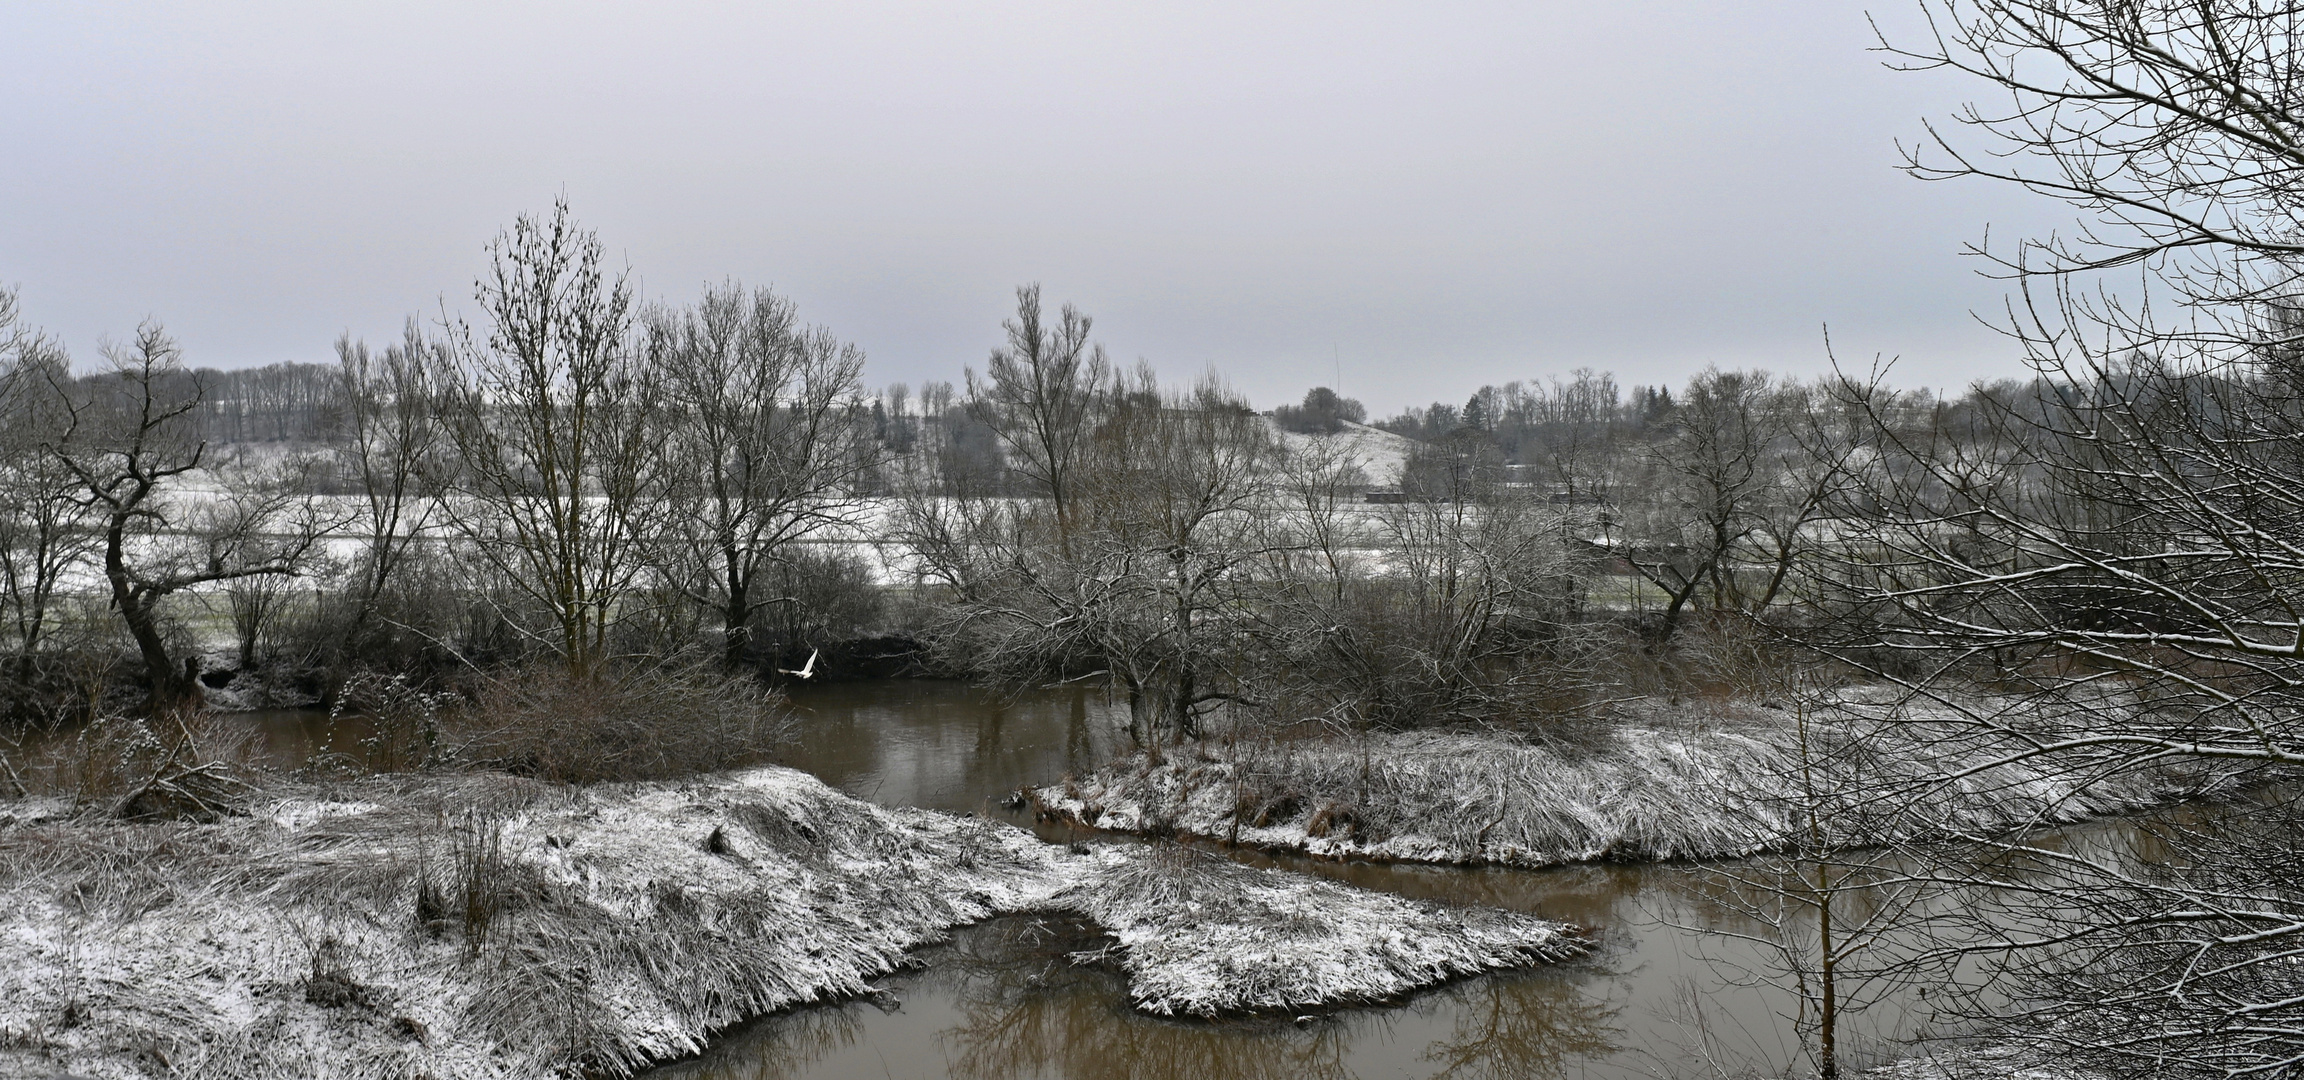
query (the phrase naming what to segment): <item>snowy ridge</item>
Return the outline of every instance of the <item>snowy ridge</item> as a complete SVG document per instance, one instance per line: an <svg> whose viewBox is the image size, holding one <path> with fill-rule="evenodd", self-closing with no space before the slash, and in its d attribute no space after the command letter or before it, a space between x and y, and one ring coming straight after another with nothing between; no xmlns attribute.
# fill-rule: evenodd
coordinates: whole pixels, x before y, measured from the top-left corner
<svg viewBox="0 0 2304 1080"><path fill-rule="evenodd" d="M950 926L1041 903L1074 880L1083 860L986 821L869 807L788 769L685 784L567 791L496 776L429 781L398 792L364 784L358 800L290 799L217 824L50 823L0 832L6 896L0 909L0 1044L31 1051L16 1062L0 1051L0 1076L44 1076L62 1065L91 1076L531 1077L578 1063L613 1074L700 1049L709 1031L794 1003L856 993ZM476 932L463 914L473 903L491 912Z"/></svg>
<svg viewBox="0 0 2304 1080"><path fill-rule="evenodd" d="M1116 945L1080 959L1120 963L1140 1007L1163 1014L1289 1008L1390 997L1456 975L1565 956L1579 947L1571 929L1520 915L1410 901L1133 844L1081 850L1049 845L1010 825L922 810L875 808L794 770L769 768L678 783L559 788L499 775L376 778L334 790L305 789L215 823L134 824L94 817L56 818L53 807L0 807L0 1077L45 1077L62 1070L97 1078L511 1078L561 1074L616 1075L700 1050L716 1029L791 1005L872 992L871 981L953 927L1010 911L1077 909L1113 931ZM1220 903L1205 891L1220 880L1243 895Z"/></svg>
<svg viewBox="0 0 2304 1080"><path fill-rule="evenodd" d="M1657 860L1748 856L1780 847L1799 824L1802 767L1790 713L1765 709L1722 710L1696 718L1650 703L1626 708L1614 726L1570 748L1495 733L1411 732L1273 743L1205 744L1189 759L1178 753L1156 764L1141 754L1031 795L1040 812L1111 831L1222 838L1272 850L1399 861L1541 867L1605 859ZM1867 844L1920 835L1989 835L2155 806L2212 792L2227 782L2220 774L2162 768L2102 773L2085 760L2000 760L2020 748L2012 740L1969 737L1884 718L1880 709L1851 704L1812 719L1811 745L1825 830L1838 842Z"/></svg>

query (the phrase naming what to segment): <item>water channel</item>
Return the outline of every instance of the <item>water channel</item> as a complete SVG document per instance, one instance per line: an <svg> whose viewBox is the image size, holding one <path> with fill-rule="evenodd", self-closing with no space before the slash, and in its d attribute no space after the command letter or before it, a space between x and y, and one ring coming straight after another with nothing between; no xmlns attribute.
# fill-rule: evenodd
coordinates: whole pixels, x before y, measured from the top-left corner
<svg viewBox="0 0 2304 1080"><path fill-rule="evenodd" d="M1723 877L1687 865L1601 864L1536 871L1353 863L1228 851L1243 861L1332 877L1363 888L1520 910L1589 928L1599 948L1574 962L1460 980L1384 1007L1212 1022L1163 1020L1131 1009L1119 973L1068 959L1101 943L1096 928L1068 918L1006 917L957 931L949 943L920 950L915 966L882 979L877 997L798 1008L743 1024L702 1056L648 1072L652 1080L1059 1078L1074 1080L1216 1080L1229 1077L1402 1078L1683 1078L1807 1073L1795 1018L1801 1006L1769 949L1734 935L1766 933L1722 903ZM1089 771L1124 750L1123 707L1092 688L1051 689L1011 699L956 682L894 681L802 688L792 695L803 729L779 759L864 800L1004 818L1060 842L1084 836L999 807L1007 793ZM363 725L285 710L244 717L263 757L287 767L326 753L354 753ZM1886 1059L1918 1019L1908 999L1890 995L1843 1025L1844 1065Z"/></svg>
<svg viewBox="0 0 2304 1080"><path fill-rule="evenodd" d="M1066 920L1012 917L959 931L950 944L923 950L918 967L884 979L877 999L796 1009L743 1026L703 1057L654 1071L655 1080L764 1080L790 1078L1070 1078L1074 1080L1214 1080L1225 1077L1440 1078L1716 1076L1748 1067L1777 1070L1801 1059L1794 1023L1800 1000L1767 977L1774 959L1763 950L1704 930L1752 930L1715 902L1720 879L1683 866L1601 865L1532 871L1362 864L1238 854L1249 861L1335 877L1362 888L1511 908L1592 928L1601 948L1582 961L1463 980L1390 1007L1353 1009L1312 1017L1178 1023L1132 1010L1117 972L1072 964L1066 954L1096 947L1095 930ZM1002 794L1089 771L1123 748L1120 707L1092 688L1045 691L1010 701L962 684L920 681L822 687L795 693L805 730L783 760L871 802L996 815ZM1892 1001L1869 1012L1860 1025L1878 1049L1905 1019ZM1041 825L1050 840L1070 836Z"/></svg>

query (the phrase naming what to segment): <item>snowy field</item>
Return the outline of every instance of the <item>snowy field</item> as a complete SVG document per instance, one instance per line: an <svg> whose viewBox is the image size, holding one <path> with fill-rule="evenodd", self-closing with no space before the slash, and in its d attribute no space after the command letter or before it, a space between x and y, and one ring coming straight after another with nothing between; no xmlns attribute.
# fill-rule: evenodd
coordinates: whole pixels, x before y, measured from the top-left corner
<svg viewBox="0 0 2304 1080"><path fill-rule="evenodd" d="M224 472L280 469L292 458L327 455L328 448L312 444L246 443L214 446L209 459L217 465L194 470L174 480L152 504L172 522L196 522L228 501L230 488ZM799 541L809 547L858 559L886 586L910 582L905 557L886 541L896 534L900 502L887 496L856 499L842 524L827 524ZM1377 487L1397 486L1413 440L1366 425L1350 424L1335 435L1304 435L1272 429L1282 446L1299 449L1321 443L1334 445ZM312 495L309 505L317 519L335 524L318 545L319 554L334 567L355 565L365 543L355 532L366 504L362 495ZM1374 569L1384 553L1377 531L1380 508L1355 501L1343 507L1348 535L1356 536L1354 554ZM450 523L452 506L445 500L418 499L407 508L407 521L428 523L417 535L425 545L446 545L456 534ZM139 537L132 552L149 559L198 540L197 535L165 532ZM107 587L98 566L86 562L67 575L63 590L69 594L100 596ZM195 587L195 593L220 594L222 585ZM1285 517L1295 511L1283 505L1264 512ZM312 572L325 579L332 569L324 564Z"/></svg>

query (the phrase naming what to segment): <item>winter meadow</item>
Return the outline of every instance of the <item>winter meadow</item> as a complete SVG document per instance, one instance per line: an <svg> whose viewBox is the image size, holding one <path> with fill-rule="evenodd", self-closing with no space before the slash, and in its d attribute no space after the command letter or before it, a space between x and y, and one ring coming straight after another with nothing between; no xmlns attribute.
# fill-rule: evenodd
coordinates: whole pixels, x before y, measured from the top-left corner
<svg viewBox="0 0 2304 1080"><path fill-rule="evenodd" d="M1370 407L1327 380L1254 401L1224 371L1117 358L1091 311L1031 282L976 320L988 349L925 381L881 377L855 335L766 284L655 288L567 194L468 238L469 269L389 337L349 332L300 361L237 365L199 354L160 313L81 349L43 326L36 281L0 292L0 1078L1054 1077L2277 1078L2304 1074L2304 367L2304 10L2243 1L1931 0L1870 59L1967 95L1898 147L1909 177L2005 189L2074 223L1974 246L1995 287L1993 373L1947 390L1909 381L1888 357L1695 366L1668 380L1474 363L1434 372L1427 405Z"/></svg>

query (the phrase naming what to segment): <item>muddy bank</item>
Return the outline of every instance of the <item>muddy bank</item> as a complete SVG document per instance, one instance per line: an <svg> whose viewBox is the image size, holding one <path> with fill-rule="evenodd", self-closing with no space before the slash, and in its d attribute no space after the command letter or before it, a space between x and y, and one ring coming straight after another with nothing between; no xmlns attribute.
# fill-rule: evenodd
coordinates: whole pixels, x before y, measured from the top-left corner
<svg viewBox="0 0 2304 1080"><path fill-rule="evenodd" d="M200 1077L523 1077L576 1073L615 1075L699 1050L715 1030L796 1004L872 993L872 981L951 928L1007 911L1085 912L1115 937L1084 961L1119 965L1140 1008L1169 1014L1298 1008L1392 996L1455 975L1560 957L1581 947L1570 928L1521 915L1384 897L1276 871L1209 867L1135 845L1060 847L1007 824L928 811L871 807L792 769L767 768L680 783L557 787L498 775L381 779L326 788L276 789L217 822L132 823L66 815L57 803L0 803L0 1076Z"/></svg>
<svg viewBox="0 0 2304 1080"><path fill-rule="evenodd" d="M1491 732L1407 732L1275 741L1210 742L1155 757L1139 753L1082 777L1029 792L1037 813L1106 830L1151 835L1188 835L1319 856L1533 868L1597 860L1656 860L1740 857L1780 848L1814 816L1834 842L1863 845L1915 837L1989 835L2140 809L2232 789L2235 777L2196 766L2103 770L2101 761L2067 756L2004 760L2023 748L2015 739L1967 735L1949 714L1931 719L1911 706L1845 701L1806 717L1806 750L1793 711L1763 706L1686 707L1644 700L1621 705L1608 725L1564 743Z"/></svg>

